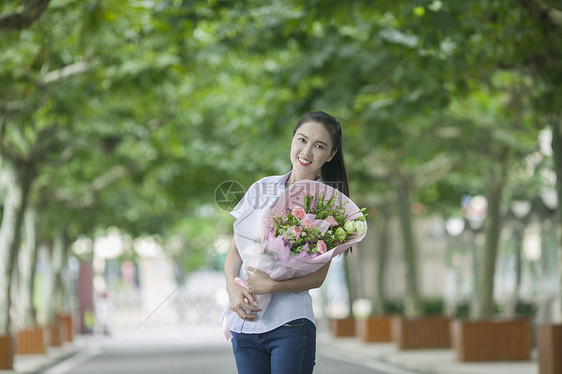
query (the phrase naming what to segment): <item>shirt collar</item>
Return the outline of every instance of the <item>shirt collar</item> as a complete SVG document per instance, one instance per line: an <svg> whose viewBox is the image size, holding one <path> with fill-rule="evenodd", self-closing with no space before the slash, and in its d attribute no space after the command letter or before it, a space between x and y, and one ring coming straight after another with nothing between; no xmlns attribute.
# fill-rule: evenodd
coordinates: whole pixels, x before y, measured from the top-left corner
<svg viewBox="0 0 562 374"><path fill-rule="evenodd" d="M292 172L292 170L290 171L284 175L281 176L278 181L278 187L284 190L285 188L286 183L290 176ZM323 182L321 176L316 175L318 176L317 177L316 181L319 182Z"/></svg>

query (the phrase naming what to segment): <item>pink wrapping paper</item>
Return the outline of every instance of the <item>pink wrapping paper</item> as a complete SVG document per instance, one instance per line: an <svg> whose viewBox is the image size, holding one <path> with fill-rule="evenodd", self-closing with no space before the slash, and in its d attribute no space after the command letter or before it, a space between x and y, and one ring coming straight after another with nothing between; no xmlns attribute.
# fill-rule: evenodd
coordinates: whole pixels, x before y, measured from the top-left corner
<svg viewBox="0 0 562 374"><path fill-rule="evenodd" d="M288 187L270 207L263 210L251 210L242 215L234 224L234 232L238 250L243 262L243 268L250 266L265 272L268 276L277 281L285 280L306 275L317 270L350 247L364 239L365 234L357 234L349 238L348 241L322 254L309 254L305 251L297 254L289 251L281 238L271 236L271 224L270 217L292 209L298 206L303 207L305 195L324 193L326 200L336 194L336 201L341 204L345 204L345 209L348 220L353 220L364 215L353 201L337 190L320 182L303 180ZM271 295L256 295L256 300L261 310L258 315L263 316L271 299ZM322 222L314 222L317 227Z"/></svg>

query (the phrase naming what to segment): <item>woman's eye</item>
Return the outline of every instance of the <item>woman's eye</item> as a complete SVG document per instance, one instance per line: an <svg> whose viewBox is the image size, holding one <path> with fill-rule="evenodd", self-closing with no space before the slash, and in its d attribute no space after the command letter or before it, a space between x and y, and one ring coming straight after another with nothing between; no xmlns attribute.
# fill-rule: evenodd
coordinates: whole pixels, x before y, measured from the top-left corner
<svg viewBox="0 0 562 374"><path fill-rule="evenodd" d="M326 148L322 145L318 144L317 146L316 144L316 147L323 150L324 149Z"/></svg>
<svg viewBox="0 0 562 374"><path fill-rule="evenodd" d="M299 138L298 140L303 143L307 142L305 141L307 140L303 138Z"/></svg>

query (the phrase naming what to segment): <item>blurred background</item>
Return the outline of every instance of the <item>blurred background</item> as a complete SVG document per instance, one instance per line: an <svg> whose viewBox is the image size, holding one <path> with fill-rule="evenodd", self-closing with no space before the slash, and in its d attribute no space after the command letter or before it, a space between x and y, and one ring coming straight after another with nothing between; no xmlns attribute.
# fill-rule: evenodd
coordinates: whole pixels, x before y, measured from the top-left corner
<svg viewBox="0 0 562 374"><path fill-rule="evenodd" d="M350 256L337 259L323 288L313 291L318 318L401 314L411 317L437 315L471 319L528 317L533 324L562 322L562 250L558 204L562 186L556 184L562 173L562 6L550 0L493 1L431 0L380 2L358 1L323 1L30 0L0 2L0 336L61 323L60 316L71 316L71 330L84 334L112 334L119 331L217 325L227 298L221 269L232 233L233 220L228 213L252 182L264 176L288 172L292 129L302 114L319 109L334 115L342 123L344 151L353 201L369 210L369 233Z"/></svg>

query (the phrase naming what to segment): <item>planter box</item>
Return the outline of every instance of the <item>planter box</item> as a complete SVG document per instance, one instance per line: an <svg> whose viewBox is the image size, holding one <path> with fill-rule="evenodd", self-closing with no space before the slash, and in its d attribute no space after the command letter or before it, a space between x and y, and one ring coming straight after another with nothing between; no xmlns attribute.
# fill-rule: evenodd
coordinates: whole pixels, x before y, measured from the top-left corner
<svg viewBox="0 0 562 374"><path fill-rule="evenodd" d="M330 319L329 321L331 333L336 337L351 337L356 335L355 326L355 318L345 318L343 319Z"/></svg>
<svg viewBox="0 0 562 374"><path fill-rule="evenodd" d="M61 328L61 338L62 342L72 342L73 340L73 333L74 333L72 316L69 314L63 314L59 316L59 321Z"/></svg>
<svg viewBox="0 0 562 374"><path fill-rule="evenodd" d="M13 344L14 344L13 339L11 335L0 335L0 370L12 370L13 368L14 351Z"/></svg>
<svg viewBox="0 0 562 374"><path fill-rule="evenodd" d="M16 345L16 354L43 354L47 351L45 350L44 337L44 331L41 327L29 330L21 330L17 332Z"/></svg>
<svg viewBox="0 0 562 374"><path fill-rule="evenodd" d="M392 342L392 337L391 332L392 316L374 316L368 318L356 319L355 322L356 332L363 342Z"/></svg>
<svg viewBox="0 0 562 374"><path fill-rule="evenodd" d="M397 348L401 350L414 349L439 349L451 347L450 332L450 318L437 316L431 317L408 318L401 316L395 316L392 321L392 331L393 341L397 344Z"/></svg>
<svg viewBox="0 0 562 374"><path fill-rule="evenodd" d="M61 327L57 320L57 322L56 323L47 328L48 337L48 346L56 347L60 347L62 345L61 336Z"/></svg>
<svg viewBox="0 0 562 374"><path fill-rule="evenodd" d="M518 319L516 320L494 321L495 320L472 321L453 321L451 330L452 338L457 360L463 362L513 360L530 360L531 343L530 334L530 322L526 319Z"/></svg>
<svg viewBox="0 0 562 374"><path fill-rule="evenodd" d="M539 374L562 374L562 325L545 325L547 324L537 326L537 346L538 354Z"/></svg>

